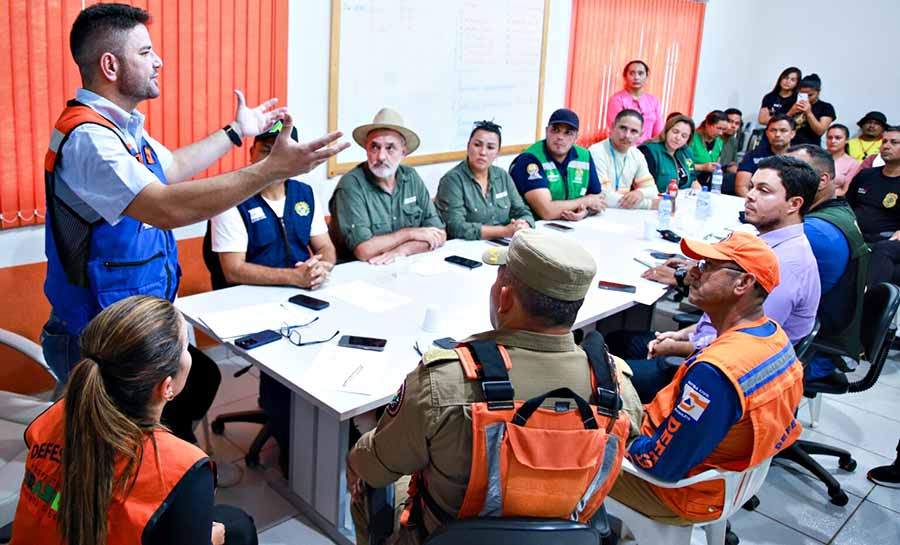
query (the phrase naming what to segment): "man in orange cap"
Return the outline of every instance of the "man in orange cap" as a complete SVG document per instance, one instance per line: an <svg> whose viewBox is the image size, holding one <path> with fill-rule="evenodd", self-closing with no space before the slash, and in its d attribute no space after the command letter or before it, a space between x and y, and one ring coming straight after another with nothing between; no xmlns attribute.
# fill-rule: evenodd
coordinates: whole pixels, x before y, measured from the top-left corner
<svg viewBox="0 0 900 545"><path fill-rule="evenodd" d="M715 245L683 239L682 252L699 263L689 272L690 301L708 314L719 335L711 344L694 352L679 369L672 382L646 406L641 433L634 441L626 455L647 473L660 480L676 481L712 468L739 471L759 464L798 439L802 427L793 417L802 396L802 367L784 330L764 313L762 304L779 282L779 263L774 251L762 240L751 234L737 232ZM637 477L622 473L610 496L651 518L666 523L681 525L715 519L721 514L724 498L722 480L674 489L658 488Z"/></svg>

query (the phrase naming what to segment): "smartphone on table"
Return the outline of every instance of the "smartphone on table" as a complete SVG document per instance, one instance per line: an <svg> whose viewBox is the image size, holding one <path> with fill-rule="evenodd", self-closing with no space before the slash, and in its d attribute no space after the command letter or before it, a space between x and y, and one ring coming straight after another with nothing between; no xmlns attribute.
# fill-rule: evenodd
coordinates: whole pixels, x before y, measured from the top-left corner
<svg viewBox="0 0 900 545"><path fill-rule="evenodd" d="M339 341L338 346L350 348L377 351L383 351L386 345L386 339L374 338L360 336L344 335Z"/></svg>
<svg viewBox="0 0 900 545"><path fill-rule="evenodd" d="M601 289L613 291L618 291L630 293L636 293L636 287L631 285L623 284L604 280L600 280L597 286Z"/></svg>
<svg viewBox="0 0 900 545"><path fill-rule="evenodd" d="M457 255L453 255L445 258L446 262L464 267L469 269L473 269L481 266L482 262L466 258Z"/></svg>
<svg viewBox="0 0 900 545"><path fill-rule="evenodd" d="M667 229L665 230L658 230L658 232L664 240L675 243L679 243L682 238L673 231Z"/></svg>
<svg viewBox="0 0 900 545"><path fill-rule="evenodd" d="M289 302L296 304L303 307L318 311L328 307L330 304L329 302L305 295L306 294L298 294L289 298Z"/></svg>
<svg viewBox="0 0 900 545"><path fill-rule="evenodd" d="M564 232L572 231L574 228L569 226L557 223L549 222L551 223L545 223L544 226L557 231Z"/></svg>
<svg viewBox="0 0 900 545"><path fill-rule="evenodd" d="M262 331L246 335L235 340L234 343L237 347L248 350L262 346L278 340L282 337L279 333L272 330L264 330Z"/></svg>

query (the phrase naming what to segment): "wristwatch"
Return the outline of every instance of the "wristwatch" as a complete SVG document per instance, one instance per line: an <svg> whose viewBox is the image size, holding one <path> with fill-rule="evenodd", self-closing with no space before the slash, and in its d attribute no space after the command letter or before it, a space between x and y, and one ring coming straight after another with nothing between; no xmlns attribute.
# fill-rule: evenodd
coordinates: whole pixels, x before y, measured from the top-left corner
<svg viewBox="0 0 900 545"><path fill-rule="evenodd" d="M240 147L242 146L242 140L241 138L234 129L231 124L229 124L222 128L235 146Z"/></svg>

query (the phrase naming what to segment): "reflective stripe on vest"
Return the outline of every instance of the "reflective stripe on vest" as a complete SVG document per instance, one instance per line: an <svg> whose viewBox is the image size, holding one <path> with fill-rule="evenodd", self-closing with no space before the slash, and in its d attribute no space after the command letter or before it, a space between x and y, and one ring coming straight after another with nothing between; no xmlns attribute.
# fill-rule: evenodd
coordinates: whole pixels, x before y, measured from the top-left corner
<svg viewBox="0 0 900 545"><path fill-rule="evenodd" d="M59 401L32 422L26 430L25 437L29 451L25 462L26 474L15 516L15 530L11 545L63 544L57 519L59 496L66 490L61 490L62 468L61 464L64 426L64 401ZM107 544L140 543L145 527L150 523L184 475L199 464L208 463L208 457L203 451L163 430L155 430L156 451L148 435L128 496L123 498L120 494L114 495L107 514L108 537ZM125 468L126 460L121 458L116 461L114 474L117 478ZM52 500L48 499L51 489L55 494ZM160 467L158 461L165 465Z"/></svg>
<svg viewBox="0 0 900 545"><path fill-rule="evenodd" d="M803 371L788 337L779 325L764 317L748 325L724 332L709 345L686 360L668 386L659 392L650 404L646 405L642 434L649 435L672 413L679 400L682 379L695 363L704 362L717 368L729 379L741 402L742 415L707 458L688 471L685 477L690 477L712 468L729 471L741 471L756 465L790 445L799 437L802 427L793 417L802 397L803 390L802 379ZM674 489L652 487L654 492L673 512L688 520L703 521L715 519L721 514L725 488L720 480Z"/></svg>
<svg viewBox="0 0 900 545"><path fill-rule="evenodd" d="M548 158L544 150L544 139L528 147L523 153L529 153L535 156L541 164L548 182L548 186L552 200L563 200L579 198L586 194L590 180L590 154L588 150L577 145L573 146L576 156L567 165L566 183L563 183L561 176L555 163Z"/></svg>

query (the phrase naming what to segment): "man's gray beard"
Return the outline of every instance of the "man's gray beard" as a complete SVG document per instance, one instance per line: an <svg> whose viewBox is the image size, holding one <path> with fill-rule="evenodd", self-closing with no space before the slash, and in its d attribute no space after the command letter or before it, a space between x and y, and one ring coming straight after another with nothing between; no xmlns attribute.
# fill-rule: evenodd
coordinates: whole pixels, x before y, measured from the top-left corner
<svg viewBox="0 0 900 545"><path fill-rule="evenodd" d="M399 163L398 165L390 166L370 167L372 174L379 178L386 179L392 177L396 172L399 167Z"/></svg>

